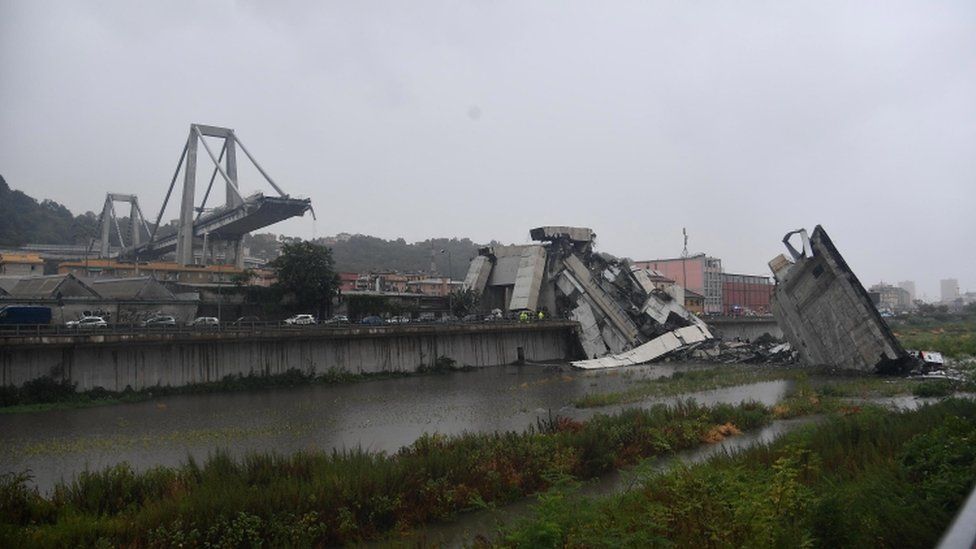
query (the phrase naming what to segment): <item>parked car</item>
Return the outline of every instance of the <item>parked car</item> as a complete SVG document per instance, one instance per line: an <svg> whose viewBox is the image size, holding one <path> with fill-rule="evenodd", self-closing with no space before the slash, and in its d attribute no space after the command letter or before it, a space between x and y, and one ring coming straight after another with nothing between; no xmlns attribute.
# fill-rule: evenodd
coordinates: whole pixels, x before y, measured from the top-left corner
<svg viewBox="0 0 976 549"><path fill-rule="evenodd" d="M310 314L297 314L285 320L284 323L287 325L313 325L317 323L317 322L314 316Z"/></svg>
<svg viewBox="0 0 976 549"><path fill-rule="evenodd" d="M107 322L102 317L94 316L87 316L74 321L69 321L65 323L68 328L84 329L89 328L103 328L107 327Z"/></svg>
<svg viewBox="0 0 976 549"><path fill-rule="evenodd" d="M418 322L436 322L436 315L431 312L425 312L420 314L418 318Z"/></svg>
<svg viewBox="0 0 976 549"><path fill-rule="evenodd" d="M159 328L176 327L176 321L174 317L166 315L161 315L159 316L152 317L140 323L143 327L154 328Z"/></svg>
<svg viewBox="0 0 976 549"><path fill-rule="evenodd" d="M381 317L377 316L367 316L360 321L361 324L368 325L382 325L386 323Z"/></svg>
<svg viewBox="0 0 976 549"><path fill-rule="evenodd" d="M348 324L350 323L349 318L345 315L336 315L324 322L324 324L331 325L337 325Z"/></svg>
<svg viewBox="0 0 976 549"><path fill-rule="evenodd" d="M260 318L256 316L243 316L233 321L232 325L237 326L254 324L255 323L261 322Z"/></svg>
<svg viewBox="0 0 976 549"><path fill-rule="evenodd" d="M479 315L475 314L468 314L461 318L462 323L463 322L479 322L481 321L481 317Z"/></svg>
<svg viewBox="0 0 976 549"><path fill-rule="evenodd" d="M220 323L216 317L198 317L188 324L194 327L219 327Z"/></svg>
<svg viewBox="0 0 976 549"><path fill-rule="evenodd" d="M386 323L393 324L405 324L410 322L410 318L406 316L398 316L392 317Z"/></svg>
<svg viewBox="0 0 976 549"><path fill-rule="evenodd" d="M501 310L496 308L492 310L489 314L484 317L485 322L495 322L504 320L504 316Z"/></svg>

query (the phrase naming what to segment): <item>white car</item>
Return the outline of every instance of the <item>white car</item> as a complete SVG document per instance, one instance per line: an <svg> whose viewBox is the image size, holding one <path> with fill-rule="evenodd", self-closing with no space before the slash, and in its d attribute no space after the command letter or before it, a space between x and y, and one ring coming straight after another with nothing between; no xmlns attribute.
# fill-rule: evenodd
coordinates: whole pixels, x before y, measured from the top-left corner
<svg viewBox="0 0 976 549"><path fill-rule="evenodd" d="M107 322L102 317L94 316L87 316L74 321L69 321L65 323L68 328L75 328L79 329L88 328L103 328L107 327Z"/></svg>
<svg viewBox="0 0 976 549"><path fill-rule="evenodd" d="M317 322L314 316L309 314L297 314L285 320L284 323L287 325L313 325L317 323Z"/></svg>
<svg viewBox="0 0 976 549"><path fill-rule="evenodd" d="M218 319L214 317L199 317L190 322L190 326L199 327L217 327L220 323Z"/></svg>

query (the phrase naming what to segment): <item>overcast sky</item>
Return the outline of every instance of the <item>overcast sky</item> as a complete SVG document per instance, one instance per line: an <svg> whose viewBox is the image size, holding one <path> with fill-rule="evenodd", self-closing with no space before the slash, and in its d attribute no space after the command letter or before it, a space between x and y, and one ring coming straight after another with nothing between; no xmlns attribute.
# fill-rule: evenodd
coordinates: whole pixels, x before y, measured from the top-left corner
<svg viewBox="0 0 976 549"><path fill-rule="evenodd" d="M416 241L433 236L466 236L478 241L527 242L529 228L542 224L588 225L598 233L600 250L637 259L680 255L682 226L690 232L690 249L721 257L726 270L765 273L787 230L823 224L864 284L915 279L920 293L937 299L939 278L957 277L963 290L976 288L976 2L953 2L551 2L493 1L395 2L180 2L0 0L0 172L11 186L37 197L57 199L77 213L99 209L106 191L136 193L148 214L159 209L191 122L232 127L271 176L290 194L311 197L319 221L306 216L268 229L308 237L350 232ZM241 169L243 190L268 190L253 170Z"/></svg>

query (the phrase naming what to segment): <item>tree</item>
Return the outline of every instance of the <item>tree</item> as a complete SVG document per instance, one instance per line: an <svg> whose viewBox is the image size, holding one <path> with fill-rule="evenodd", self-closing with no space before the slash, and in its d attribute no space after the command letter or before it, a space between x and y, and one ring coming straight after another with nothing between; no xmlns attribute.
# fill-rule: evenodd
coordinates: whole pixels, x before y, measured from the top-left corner
<svg viewBox="0 0 976 549"><path fill-rule="evenodd" d="M449 296L449 301L452 314L456 316L461 317L473 313L478 310L480 303L480 295L472 289L464 289L451 292Z"/></svg>
<svg viewBox="0 0 976 549"><path fill-rule="evenodd" d="M257 274L253 269L245 269L240 273L236 274L232 277L232 281L237 287L241 287L249 285L252 279L256 278Z"/></svg>
<svg viewBox="0 0 976 549"><path fill-rule="evenodd" d="M284 243L279 257L269 263L277 278L275 285L284 292L293 295L296 303L316 308L320 318L331 309L331 299L338 294L339 278L335 270L331 249L306 241Z"/></svg>

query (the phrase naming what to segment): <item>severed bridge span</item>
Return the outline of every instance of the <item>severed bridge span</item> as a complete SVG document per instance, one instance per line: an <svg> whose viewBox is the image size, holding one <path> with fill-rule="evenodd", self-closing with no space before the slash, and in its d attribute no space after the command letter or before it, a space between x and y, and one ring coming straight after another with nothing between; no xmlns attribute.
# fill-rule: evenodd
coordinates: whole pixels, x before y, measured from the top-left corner
<svg viewBox="0 0 976 549"><path fill-rule="evenodd" d="M283 191L262 168L236 135L233 129L191 123L189 134L154 225L147 224L135 195L107 193L100 220L100 256L111 257L109 242L112 228L116 233L122 248L114 257L131 260L151 260L175 252L175 261L181 265L194 264L194 250L201 250L202 263L207 264L208 253L218 246L224 247L236 266L243 268L243 235L312 210L310 198L293 198ZM277 195L266 195L261 191L243 197L238 182L238 147ZM196 191L197 161L200 145L214 165L200 205L195 204ZM182 173L182 180L179 218L175 224L161 225L162 219ZM215 207L206 208L219 174L225 185L225 202ZM116 201L130 204L130 225L124 235L115 212ZM217 154L205 138L215 138L222 144Z"/></svg>

